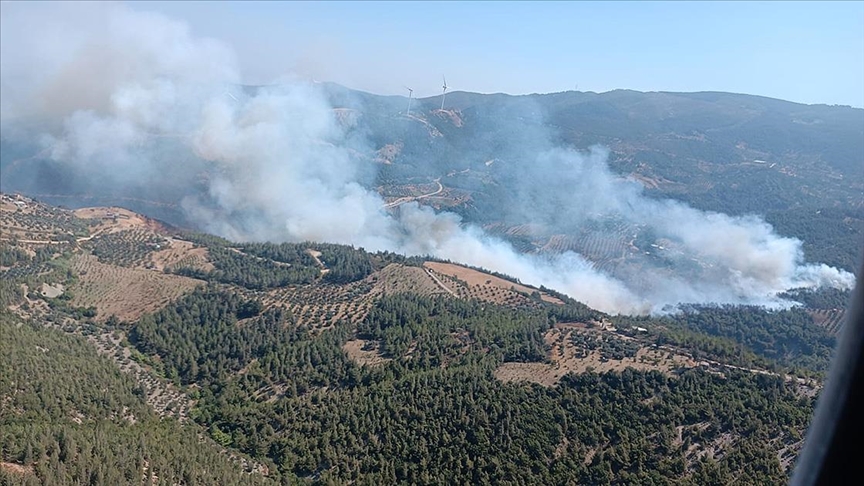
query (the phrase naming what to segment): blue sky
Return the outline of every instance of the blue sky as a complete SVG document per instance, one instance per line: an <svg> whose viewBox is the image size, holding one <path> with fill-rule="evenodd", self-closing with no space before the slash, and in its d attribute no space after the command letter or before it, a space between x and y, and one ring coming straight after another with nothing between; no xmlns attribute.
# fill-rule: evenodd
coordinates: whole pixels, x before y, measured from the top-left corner
<svg viewBox="0 0 864 486"><path fill-rule="evenodd" d="M194 34L221 39L236 50L245 82L268 83L288 73L382 94L405 94L404 85L411 86L419 97L440 94L442 73L454 91L521 93L573 90L601 92L621 88L649 91L726 91L761 95L801 102L864 106L864 2L532 2L367 2L170 2L129 3L137 10L157 11L187 22Z"/></svg>

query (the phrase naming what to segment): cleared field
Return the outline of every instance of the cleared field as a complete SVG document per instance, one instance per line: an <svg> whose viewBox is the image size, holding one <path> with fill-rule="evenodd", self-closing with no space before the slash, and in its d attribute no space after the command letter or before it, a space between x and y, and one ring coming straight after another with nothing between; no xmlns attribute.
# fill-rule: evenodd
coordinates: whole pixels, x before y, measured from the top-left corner
<svg viewBox="0 0 864 486"><path fill-rule="evenodd" d="M77 218L88 220L95 220L101 222L94 228L94 233L123 231L130 229L145 229L157 233L161 233L165 232L165 228L161 223L126 209L118 207L91 207L77 209L73 213Z"/></svg>
<svg viewBox="0 0 864 486"><path fill-rule="evenodd" d="M397 143L395 144L385 144L382 148L378 150L376 160L377 162L390 165L399 155L403 147L402 143Z"/></svg>
<svg viewBox="0 0 864 486"><path fill-rule="evenodd" d="M455 278L464 282L470 287L494 287L506 290L512 290L529 295L538 291L538 290L485 273L455 264L435 262L425 262L423 266L440 274L446 275ZM540 294L543 301L555 304L563 305L562 300L542 292Z"/></svg>
<svg viewBox="0 0 864 486"><path fill-rule="evenodd" d="M360 339L346 341L342 348L346 353L350 359L360 365L373 366L383 364L392 360L379 355L377 342Z"/></svg>
<svg viewBox="0 0 864 486"><path fill-rule="evenodd" d="M79 307L95 306L97 310L97 319L103 320L115 314L121 320L131 321L139 318L143 313L155 311L204 282L191 278L165 274L156 271L110 265L102 263L93 255L76 255L72 260L71 268L78 276L78 281L69 289L73 296L72 304Z"/></svg>
<svg viewBox="0 0 864 486"><path fill-rule="evenodd" d="M370 281L374 284L373 294L416 293L422 295L437 295L450 293L439 285L423 268L396 264L391 264L369 277Z"/></svg>
<svg viewBox="0 0 864 486"><path fill-rule="evenodd" d="M640 370L656 370L667 373L679 367L694 367L698 365L692 358L674 353L663 349L640 346L633 356L624 356L620 359L611 359L606 356L603 350L597 349L590 350L577 344L583 337L599 337L601 332L580 329L580 325L563 325L546 331L544 340L551 348L549 355L550 363L504 363L495 370L494 376L502 382L531 382L546 386L553 386L564 376L569 373L583 373L590 370L600 373L608 371L622 371L628 367ZM604 338L626 341L624 337L605 333Z"/></svg>

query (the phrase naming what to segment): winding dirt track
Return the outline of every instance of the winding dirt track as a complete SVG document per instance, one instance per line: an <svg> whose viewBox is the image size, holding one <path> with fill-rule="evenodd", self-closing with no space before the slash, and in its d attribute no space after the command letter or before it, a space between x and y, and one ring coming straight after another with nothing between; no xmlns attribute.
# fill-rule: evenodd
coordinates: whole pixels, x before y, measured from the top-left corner
<svg viewBox="0 0 864 486"><path fill-rule="evenodd" d="M443 191L443 186L440 182L440 178L434 180L435 183L438 184L438 189L434 192L414 197L415 196L409 196L403 197L389 203L384 204L382 207L384 209L388 209L393 208L405 203L412 201L418 200L429 197L439 194Z"/></svg>

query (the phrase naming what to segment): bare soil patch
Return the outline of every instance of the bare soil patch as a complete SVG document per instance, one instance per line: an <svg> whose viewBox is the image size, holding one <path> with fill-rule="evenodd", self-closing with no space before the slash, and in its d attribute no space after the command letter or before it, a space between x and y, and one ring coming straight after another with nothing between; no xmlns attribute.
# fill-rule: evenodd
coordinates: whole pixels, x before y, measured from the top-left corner
<svg viewBox="0 0 864 486"><path fill-rule="evenodd" d="M378 344L377 342L360 339L355 339L346 342L342 348L346 353L350 359L361 365L375 366L383 364L392 360L381 355L378 350Z"/></svg>
<svg viewBox="0 0 864 486"><path fill-rule="evenodd" d="M322 276L330 271L324 264L319 258L322 256L321 252L310 248L305 251L309 254L315 261L320 270Z"/></svg>
<svg viewBox="0 0 864 486"><path fill-rule="evenodd" d="M145 229L161 234L166 232L166 228L161 223L124 208L116 207L89 207L75 210L72 214L81 219L96 219L102 222L93 229L92 233L97 234L104 232L114 232L132 229Z"/></svg>
<svg viewBox="0 0 864 486"><path fill-rule="evenodd" d="M0 469L1 469L10 473L20 475L31 475L35 474L34 469L32 465L26 466L14 463L8 462L0 462Z"/></svg>
<svg viewBox="0 0 864 486"><path fill-rule="evenodd" d="M47 283L42 284L41 294L49 298L56 298L60 296L64 293L64 285L60 284L51 285Z"/></svg>

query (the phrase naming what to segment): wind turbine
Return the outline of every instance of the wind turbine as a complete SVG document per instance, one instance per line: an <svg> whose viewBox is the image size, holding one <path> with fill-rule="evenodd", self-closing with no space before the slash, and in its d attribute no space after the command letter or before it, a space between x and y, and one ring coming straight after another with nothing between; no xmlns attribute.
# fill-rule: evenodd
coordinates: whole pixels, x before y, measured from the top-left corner
<svg viewBox="0 0 864 486"><path fill-rule="evenodd" d="M410 116L410 111L412 99L413 91L414 90L406 86L402 86L409 91L409 95L408 102L407 112L406 116Z"/></svg>
<svg viewBox="0 0 864 486"><path fill-rule="evenodd" d="M444 82L443 85L442 99L441 110L445 109L444 108L444 104L446 97L447 86L446 81L446 77L442 76Z"/></svg>

